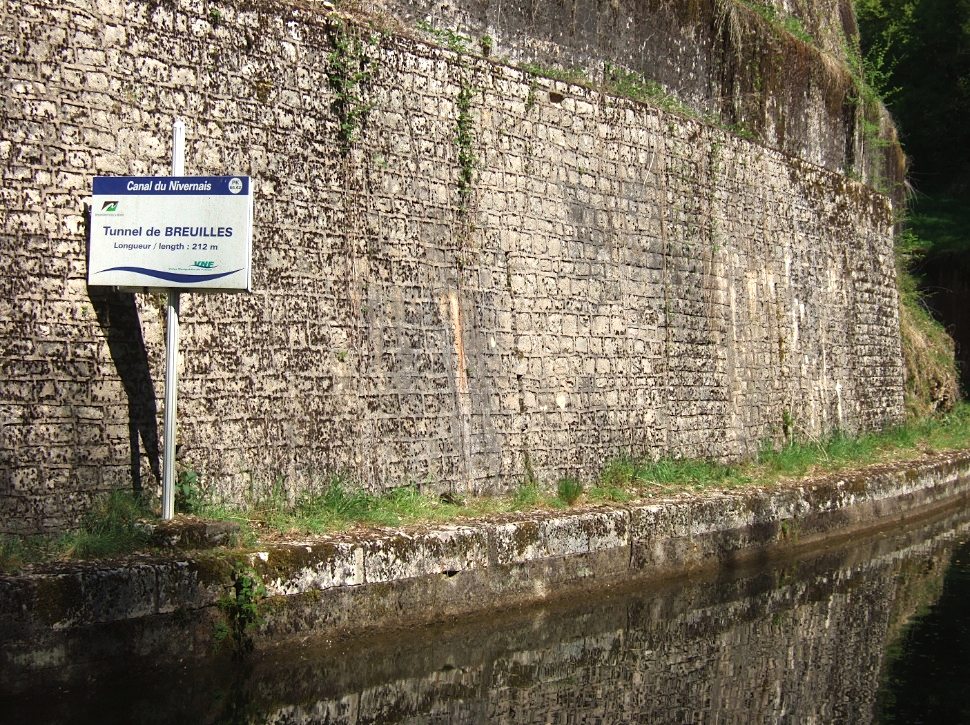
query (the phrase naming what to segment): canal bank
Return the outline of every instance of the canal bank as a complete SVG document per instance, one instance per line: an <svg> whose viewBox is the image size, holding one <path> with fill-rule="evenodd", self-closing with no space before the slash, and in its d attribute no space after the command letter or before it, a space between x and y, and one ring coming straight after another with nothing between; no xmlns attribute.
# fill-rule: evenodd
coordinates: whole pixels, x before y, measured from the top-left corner
<svg viewBox="0 0 970 725"><path fill-rule="evenodd" d="M847 537L964 507L970 494L970 452L939 454L917 462L876 467L771 488L687 495L602 508L526 514L430 527L360 532L279 543L253 551L207 551L38 568L0 578L0 635L5 643L0 659L0 691L17 692L31 675L67 679L74 668L86 665L121 671L146 663L212 658L254 649L265 651L306 638L349 638L440 621L457 621L497 609L556 599L592 598L605 589L703 570L728 569L825 545Z"/></svg>

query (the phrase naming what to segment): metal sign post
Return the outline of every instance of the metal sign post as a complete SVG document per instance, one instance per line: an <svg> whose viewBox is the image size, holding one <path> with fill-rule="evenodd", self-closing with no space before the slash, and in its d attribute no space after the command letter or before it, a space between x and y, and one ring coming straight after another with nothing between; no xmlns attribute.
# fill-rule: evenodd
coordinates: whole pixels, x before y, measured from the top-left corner
<svg viewBox="0 0 970 725"><path fill-rule="evenodd" d="M177 364L179 344L180 289L202 292L237 292L252 291L252 248L253 202L251 179L245 175L184 177L185 123L179 119L173 124L172 177L94 177L88 263L88 284L134 291L154 291L167 293L162 490L162 519L174 517L175 455L177 432Z"/></svg>
<svg viewBox="0 0 970 725"><path fill-rule="evenodd" d="M179 312L180 294L178 289L170 289L168 293L166 324L166 370L164 403L163 458L162 520L171 520L174 516L174 505L177 391L177 359L179 340ZM173 126L173 146L171 172L172 176L184 176L185 139L185 125L183 119L176 119Z"/></svg>

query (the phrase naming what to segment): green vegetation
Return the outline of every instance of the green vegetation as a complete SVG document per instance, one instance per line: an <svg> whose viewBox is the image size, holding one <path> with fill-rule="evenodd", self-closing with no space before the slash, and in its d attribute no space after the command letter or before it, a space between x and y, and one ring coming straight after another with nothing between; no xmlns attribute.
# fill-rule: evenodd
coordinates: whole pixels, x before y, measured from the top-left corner
<svg viewBox="0 0 970 725"><path fill-rule="evenodd" d="M589 86L593 85L587 73L580 69L555 66L543 66L533 63L525 63L518 66L521 70L533 75L574 84Z"/></svg>
<svg viewBox="0 0 970 725"><path fill-rule="evenodd" d="M529 479L508 495L460 498L422 490L417 484L405 485L377 495L354 488L344 479L336 476L320 492L303 496L289 504L282 481L277 481L265 498L239 510L200 503L196 509L201 516L239 520L259 533L315 534L345 530L353 527L400 526L449 521L537 510L554 510L579 504L621 503L686 493L770 486L808 475L830 473L867 464L909 460L925 453L970 448L970 404L959 404L948 414L911 422L885 431L854 436L837 433L822 442L795 441L779 447L765 445L756 460L732 464L703 460L666 458L659 460L622 456L608 462L595 480L588 482L563 477L552 490ZM0 570L13 570L31 562L115 555L145 548L148 540L135 523L147 513L131 495L117 493L105 499L77 532L58 537L0 537ZM251 573L243 572L235 577L236 595L221 605L228 618L223 636L232 638L235 646L245 646L247 632L258 623L257 603L266 592Z"/></svg>
<svg viewBox="0 0 970 725"><path fill-rule="evenodd" d="M970 204L953 195L943 193L934 195L918 195L914 201L907 220L909 229L918 242L915 252L924 255L932 249L934 253L957 252L970 252Z"/></svg>
<svg viewBox="0 0 970 725"><path fill-rule="evenodd" d="M127 492L116 491L97 501L85 517L77 530L54 536L39 535L26 537L10 536L0 536L0 571L16 570L27 564L36 562L107 557L128 553L148 545L148 536L145 530L138 526L138 522L150 514L139 497Z"/></svg>
<svg viewBox="0 0 970 725"><path fill-rule="evenodd" d="M557 482L557 495L558 499L568 506L571 506L577 502L582 494L584 488L581 482L573 478L563 478Z"/></svg>
<svg viewBox="0 0 970 725"><path fill-rule="evenodd" d="M880 68L885 79L885 86L899 90L887 98L890 109L903 131L907 153L912 158L913 182L921 191L950 192L965 199L967 172L970 168L970 53L970 4L964 0L854 0L865 57L869 68Z"/></svg>
<svg viewBox="0 0 970 725"><path fill-rule="evenodd" d="M355 524L394 526L407 521L448 519L462 507L421 494L417 486L408 484L378 495L352 488L339 477L333 480L321 494L302 496L292 507L278 497L262 502L252 514L262 523L280 531L299 531L313 533L344 529Z"/></svg>
<svg viewBox="0 0 970 725"><path fill-rule="evenodd" d="M814 46L818 45L815 39L806 29L798 18L780 13L775 6L753 0L738 0L740 4L753 11L773 27L791 35L805 43Z"/></svg>
<svg viewBox="0 0 970 725"><path fill-rule="evenodd" d="M900 297L900 329L905 371L904 389L906 410L910 418L917 420L949 408L959 397L959 387L956 367L954 342L941 323L932 316L926 306L920 280L912 271L914 265L926 252L928 244L909 229L897 236L896 249L897 281Z"/></svg>
<svg viewBox="0 0 970 725"><path fill-rule="evenodd" d="M521 70L533 75L592 88L611 95L645 103L669 113L692 119L696 119L750 141L760 140L759 134L742 122L730 124L723 123L714 115L701 113L688 105L675 94L659 83L637 72L607 63L604 67L604 74L601 81L593 81L583 70L526 63L519 66ZM536 84L531 83L525 107L529 110L536 104Z"/></svg>
<svg viewBox="0 0 970 725"><path fill-rule="evenodd" d="M469 52L472 45L472 41L469 37L450 29L439 28L428 22L422 20L417 23L417 28L430 36L434 42L460 54ZM489 54L484 52L487 44L490 53L491 48L491 38L488 36L483 36L481 43L484 55Z"/></svg>
<svg viewBox="0 0 970 725"><path fill-rule="evenodd" d="M859 110L861 129L866 142L874 147L883 148L889 145L890 140L881 138L878 118L879 110L889 96L899 90L892 87L890 78L883 65L883 55L870 55L863 56L857 43L853 40L843 38L844 53L847 60L847 68L852 79L854 92L849 99Z"/></svg>
<svg viewBox="0 0 970 725"><path fill-rule="evenodd" d="M312 534L344 530L357 526L399 526L412 524L449 521L459 518L478 517L537 509L554 509L572 505L583 495L582 482L567 478L558 482L555 492L548 491L533 481L525 481L507 496L471 497L465 499L423 491L417 484L404 485L379 494L374 494L352 487L343 477L335 477L320 493L302 496L292 506L276 488L268 497L252 506L244 514L250 523L258 528L286 533L303 533Z"/></svg>
<svg viewBox="0 0 970 725"><path fill-rule="evenodd" d="M488 35L484 35L479 40L482 56L486 58L490 56L494 48L494 41L492 37Z"/></svg>
<svg viewBox="0 0 970 725"><path fill-rule="evenodd" d="M612 94L645 102L667 111L690 117L696 117L697 113L684 104L681 100L658 83L645 77L638 73L614 66L606 63L604 71L604 90Z"/></svg>
<svg viewBox="0 0 970 725"><path fill-rule="evenodd" d="M511 497L511 510L527 510L541 505L542 498L538 484L535 480L530 480L522 483L513 493Z"/></svg>
<svg viewBox="0 0 970 725"><path fill-rule="evenodd" d="M666 458L658 461L649 460L624 459L620 469L609 465L606 470L606 477L615 482L624 480L627 487L633 486L639 488L646 486L661 489L686 487L693 490L699 490L713 485L730 487L751 482L751 477L745 474L743 465L733 466L712 461L693 459L678 459Z"/></svg>
<svg viewBox="0 0 970 725"><path fill-rule="evenodd" d="M519 66L521 70L533 75L597 89L609 94L647 103L672 113L691 118L698 118L700 114L685 104L680 99L657 82L649 79L641 74L607 63L604 67L604 75L601 82L593 81L582 69L539 65L531 63L526 63ZM534 90L530 85L530 100L527 104L530 108L534 101Z"/></svg>
<svg viewBox="0 0 970 725"><path fill-rule="evenodd" d="M471 103L475 89L462 77L457 103L458 116L456 123L456 132L455 141L457 148L459 168L458 194L459 198L459 207L462 212L467 212L473 185L476 160L473 147L474 141L474 121L471 111Z"/></svg>
<svg viewBox="0 0 970 725"><path fill-rule="evenodd" d="M459 171L457 191L459 212L465 216L468 212L473 186L475 169L477 161L474 150L475 137L474 120L472 113L472 99L477 90L469 79L465 62L463 58L459 62L461 73L459 84L459 92L456 102L457 111L455 141ZM418 21L417 28L431 37L432 41L462 56L470 53L473 44L471 38L451 29L438 28L426 21ZM479 44L483 58L490 56L494 46L494 42L490 35L480 37Z"/></svg>
<svg viewBox="0 0 970 725"><path fill-rule="evenodd" d="M766 445L755 461L731 464L689 459L663 459L659 461L619 458L609 463L602 471L596 493L608 491L642 495L653 493L667 494L686 491L702 491L709 488L732 489L750 485L764 486L777 484L782 480L832 472L866 464L910 459L922 453L964 448L970 445L970 405L960 404L949 415L927 419L884 431L856 436L849 436L838 432L822 442L795 442L776 448ZM619 500L614 496L602 496L607 500Z"/></svg>
<svg viewBox="0 0 970 725"><path fill-rule="evenodd" d="M936 280L923 281L913 272L924 257L928 262L943 254L954 256L934 266L952 268L970 248L968 188L967 181L970 164L970 80L970 3L962 0L854 0L863 52L853 63L863 68L870 86L881 92L901 129L910 163L910 181L918 191L897 241L903 349L906 360L907 411L917 416L945 407L959 395L953 341L923 304L922 289L936 285ZM968 341L959 340L964 349Z"/></svg>
<svg viewBox="0 0 970 725"><path fill-rule="evenodd" d="M267 596L266 588L253 569L245 569L233 573L233 592L220 599L218 605L224 616L226 621L218 625L215 633L216 641L229 641L234 653L241 656L253 650L252 630L259 626L262 619L259 602Z"/></svg>
<svg viewBox="0 0 970 725"><path fill-rule="evenodd" d="M176 512L191 513L197 513L204 508L205 500L199 485L199 477L197 472L191 469L186 469L179 472L174 486L174 503Z"/></svg>
<svg viewBox="0 0 970 725"><path fill-rule="evenodd" d="M330 86L334 93L332 108L339 123L337 135L341 150L346 155L355 141L374 104L369 100L370 86L379 66L374 52L381 38L375 33L363 38L359 29L349 27L340 19L331 21L330 30L334 49L328 54L328 78Z"/></svg>

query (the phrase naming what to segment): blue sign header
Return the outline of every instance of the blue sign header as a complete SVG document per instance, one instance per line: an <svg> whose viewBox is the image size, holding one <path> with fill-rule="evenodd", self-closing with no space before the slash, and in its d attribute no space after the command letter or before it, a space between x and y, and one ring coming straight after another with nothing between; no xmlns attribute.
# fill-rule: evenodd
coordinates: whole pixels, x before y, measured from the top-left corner
<svg viewBox="0 0 970 725"><path fill-rule="evenodd" d="M118 196L131 195L208 195L245 196L249 195L250 181L249 176L181 176L177 177L154 176L150 177L95 177L93 181L93 194L98 195Z"/></svg>

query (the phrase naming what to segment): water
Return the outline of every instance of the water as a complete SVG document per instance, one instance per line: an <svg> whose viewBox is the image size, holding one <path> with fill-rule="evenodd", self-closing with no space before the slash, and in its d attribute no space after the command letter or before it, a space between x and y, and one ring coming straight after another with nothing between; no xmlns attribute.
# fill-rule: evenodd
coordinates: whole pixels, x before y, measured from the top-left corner
<svg viewBox="0 0 970 725"><path fill-rule="evenodd" d="M172 663L129 673L121 662L109 673L89 669L59 674L57 684L40 682L0 704L0 720L14 722L494 723L770 723L970 722L964 687L970 680L970 617L965 613L970 596L970 515L962 513L916 527L868 537L804 556L669 583L633 582L623 590L592 592L539 608L501 613L444 626L422 628L376 639L335 642L317 641L254 657L249 663L225 662L202 668Z"/></svg>
<svg viewBox="0 0 970 725"><path fill-rule="evenodd" d="M970 683L970 568L970 541L964 541L956 548L942 583L942 593L928 592L922 607L905 625L888 648L884 665L883 686L879 694L878 713L883 723L970 723L970 703L966 688Z"/></svg>

